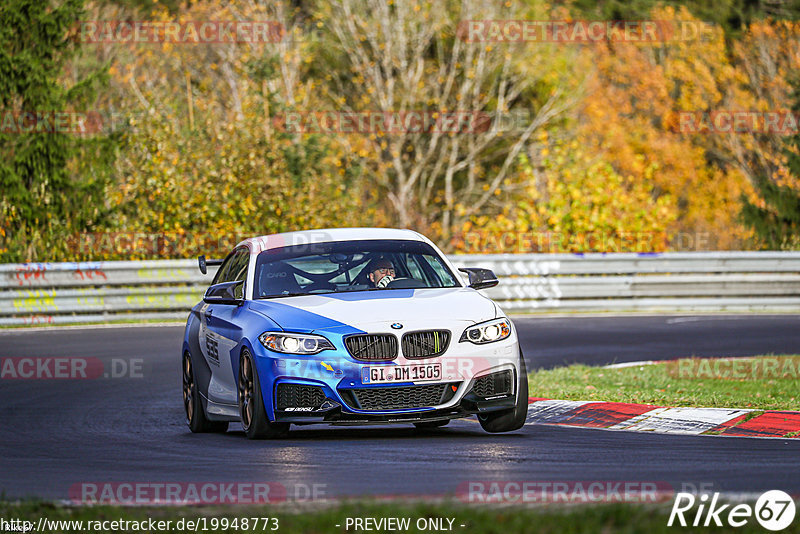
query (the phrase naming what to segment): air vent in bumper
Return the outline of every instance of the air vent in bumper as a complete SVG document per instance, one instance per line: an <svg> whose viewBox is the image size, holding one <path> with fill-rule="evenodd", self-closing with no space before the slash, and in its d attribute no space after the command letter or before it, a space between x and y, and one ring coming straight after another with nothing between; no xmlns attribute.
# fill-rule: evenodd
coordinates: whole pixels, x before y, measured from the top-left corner
<svg viewBox="0 0 800 534"><path fill-rule="evenodd" d="M512 380L513 382L513 374L511 370L506 370L481 377L475 380L472 391L477 397L485 398L512 393L513 389Z"/></svg>
<svg viewBox="0 0 800 534"><path fill-rule="evenodd" d="M318 409L326 399L321 387L295 384L279 384L277 387L277 410L295 410L299 409L312 410Z"/></svg>
<svg viewBox="0 0 800 534"><path fill-rule="evenodd" d="M351 408L362 410L378 410L409 409L431 407L443 404L452 399L460 383L441 383L415 386L359 388L339 390L340 395Z"/></svg>

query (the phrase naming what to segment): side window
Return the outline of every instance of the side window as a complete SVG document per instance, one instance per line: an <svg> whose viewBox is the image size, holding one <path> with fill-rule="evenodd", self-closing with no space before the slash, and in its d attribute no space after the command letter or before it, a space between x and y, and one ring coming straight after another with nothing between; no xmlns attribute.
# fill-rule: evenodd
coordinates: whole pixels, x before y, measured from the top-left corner
<svg viewBox="0 0 800 534"><path fill-rule="evenodd" d="M234 264L231 271L232 281L239 281L246 282L248 268L250 255L248 249L245 248L238 252L238 257ZM235 288L235 298L244 298L244 294L245 284L243 283Z"/></svg>
<svg viewBox="0 0 800 534"><path fill-rule="evenodd" d="M220 267L212 281L212 285L213 285L227 281L227 274L230 270L232 264L235 258L235 254L230 254L224 261Z"/></svg>
<svg viewBox="0 0 800 534"><path fill-rule="evenodd" d="M244 281L246 277L249 260L249 254L246 248L239 251L237 251L233 262L232 263L230 272L228 274L229 281Z"/></svg>
<svg viewBox="0 0 800 534"><path fill-rule="evenodd" d="M249 253L247 249L237 249L233 254L228 257L220 268L213 282L215 284L241 280L245 280L249 259Z"/></svg>

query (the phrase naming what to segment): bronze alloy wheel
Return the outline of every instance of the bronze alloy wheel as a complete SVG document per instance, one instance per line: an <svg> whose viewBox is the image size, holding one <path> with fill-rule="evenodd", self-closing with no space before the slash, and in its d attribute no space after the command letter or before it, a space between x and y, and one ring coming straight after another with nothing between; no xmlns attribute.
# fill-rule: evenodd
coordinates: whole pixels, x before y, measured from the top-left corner
<svg viewBox="0 0 800 534"><path fill-rule="evenodd" d="M266 413L260 380L254 363L254 359L248 349L243 349L240 359L238 387L238 396L239 412L242 426L248 438L253 439L275 438L285 436L288 432L290 424L286 423L276 423L269 420Z"/></svg>
<svg viewBox="0 0 800 534"><path fill-rule="evenodd" d="M242 425L245 430L249 429L252 423L254 414L253 395L254 388L252 363L249 357L243 355L240 364L239 380L238 387L239 393L238 397L239 401L239 409Z"/></svg>
<svg viewBox="0 0 800 534"><path fill-rule="evenodd" d="M195 388L191 358L189 354L185 352L183 360L183 400L187 423L190 423L193 417L195 408L194 401L194 388Z"/></svg>
<svg viewBox="0 0 800 534"><path fill-rule="evenodd" d="M217 421L209 420L205 412L197 382L192 358L189 352L185 352L182 361L182 386L183 400L186 422L192 432L226 432L228 425L228 421Z"/></svg>

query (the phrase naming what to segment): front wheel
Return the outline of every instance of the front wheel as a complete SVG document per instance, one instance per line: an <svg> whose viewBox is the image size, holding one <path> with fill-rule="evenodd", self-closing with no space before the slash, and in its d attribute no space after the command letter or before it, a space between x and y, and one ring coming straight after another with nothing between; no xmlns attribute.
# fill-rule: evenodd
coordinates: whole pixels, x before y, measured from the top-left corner
<svg viewBox="0 0 800 534"><path fill-rule="evenodd" d="M517 400L514 408L507 411L492 414L480 415L478 417L480 424L485 431L492 433L508 432L517 430L523 426L526 420L528 405L528 378L524 358L520 350L520 363L518 375Z"/></svg>
<svg viewBox="0 0 800 534"><path fill-rule="evenodd" d="M285 423L273 423L268 420L265 409L259 379L252 356L247 349L243 349L239 369L238 396L239 411L243 428L249 439L270 439L283 436L288 432L289 424Z"/></svg>
<svg viewBox="0 0 800 534"><path fill-rule="evenodd" d="M183 358L182 366L183 370L182 374L183 380L183 399L187 425L193 433L222 432L227 431L228 423L223 421L209 421L203 408L198 389L196 384L193 365L190 353L185 351Z"/></svg>

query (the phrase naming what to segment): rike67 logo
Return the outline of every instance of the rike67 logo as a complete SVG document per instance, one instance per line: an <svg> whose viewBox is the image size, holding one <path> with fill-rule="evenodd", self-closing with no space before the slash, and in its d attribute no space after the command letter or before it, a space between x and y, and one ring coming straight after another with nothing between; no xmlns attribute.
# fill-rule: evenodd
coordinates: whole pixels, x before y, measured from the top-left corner
<svg viewBox="0 0 800 534"><path fill-rule="evenodd" d="M714 493L710 500L708 494L703 494L698 497L690 493L678 493L675 498L667 526L679 525L683 527L718 526L741 527L745 525L754 517L762 527L771 531L779 531L788 527L794 519L796 511L795 504L791 496L781 490L772 490L764 493L757 500L754 506L745 503L735 504L730 503L724 504L719 503L719 493ZM697 503L697 509L693 509Z"/></svg>

